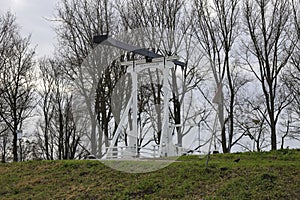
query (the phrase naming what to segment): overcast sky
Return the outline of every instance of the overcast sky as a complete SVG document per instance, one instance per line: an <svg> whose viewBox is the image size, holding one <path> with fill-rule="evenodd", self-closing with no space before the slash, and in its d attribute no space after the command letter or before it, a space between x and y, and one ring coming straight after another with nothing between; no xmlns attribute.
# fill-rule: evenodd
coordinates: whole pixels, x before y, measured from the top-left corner
<svg viewBox="0 0 300 200"><path fill-rule="evenodd" d="M10 10L14 14L15 14L17 18L17 22L21 28L21 34L26 35L32 34L32 46L36 46L36 52L38 56L49 55L53 53L55 41L55 34L53 30L53 23L45 19L53 19L54 8L59 0L0 0L0 12L2 16L4 12Z"/></svg>

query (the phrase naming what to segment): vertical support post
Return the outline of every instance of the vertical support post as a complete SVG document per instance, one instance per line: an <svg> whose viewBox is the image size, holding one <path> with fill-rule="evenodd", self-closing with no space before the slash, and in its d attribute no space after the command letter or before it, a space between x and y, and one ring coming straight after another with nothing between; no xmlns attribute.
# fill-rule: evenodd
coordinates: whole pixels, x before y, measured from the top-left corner
<svg viewBox="0 0 300 200"><path fill-rule="evenodd" d="M160 156L164 156L163 153L163 144L165 144L165 153L168 154L169 152L169 146L172 138L170 138L169 129L169 86L168 78L169 76L169 69L166 65L166 61L164 57L163 76L163 84L164 100L163 119L163 123L161 137L159 147L159 154Z"/></svg>
<svg viewBox="0 0 300 200"><path fill-rule="evenodd" d="M132 104L132 96L131 96L125 109L124 113L122 115L116 131L114 136L111 142L110 146L107 151L107 157L111 157L112 155L112 150L114 146L115 142L116 143L121 131L123 123L124 122L128 112L129 112L131 104Z"/></svg>
<svg viewBox="0 0 300 200"><path fill-rule="evenodd" d="M212 134L210 140L208 152L205 166L207 167L205 168L208 168L209 158L210 160L211 148L213 140L215 137L216 133L216 129L218 117L218 112L216 112L215 120L213 126Z"/></svg>
<svg viewBox="0 0 300 200"><path fill-rule="evenodd" d="M133 119L133 135L136 135L136 143L135 148L136 152L136 157L138 157L138 138L139 140L138 133L137 115L138 109L138 96L137 98L138 92L138 88L137 71L135 65L135 61L133 58L133 65L132 80L132 84L133 88L132 89L133 99L132 103Z"/></svg>

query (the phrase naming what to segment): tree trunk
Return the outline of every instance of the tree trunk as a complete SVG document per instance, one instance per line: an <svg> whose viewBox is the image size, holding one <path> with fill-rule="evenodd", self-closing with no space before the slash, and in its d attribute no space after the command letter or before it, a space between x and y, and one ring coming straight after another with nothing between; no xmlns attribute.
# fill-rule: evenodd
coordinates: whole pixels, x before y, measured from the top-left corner
<svg viewBox="0 0 300 200"><path fill-rule="evenodd" d="M277 137L276 130L276 125L274 121L272 122L271 120L271 150L277 150L277 139L276 135Z"/></svg>
<svg viewBox="0 0 300 200"><path fill-rule="evenodd" d="M98 156L96 157L101 158L102 156L102 150L103 136L103 128L102 130L100 124L98 124Z"/></svg>
<svg viewBox="0 0 300 200"><path fill-rule="evenodd" d="M2 158L1 162L4 163L6 162L6 149L7 141L7 137L5 134L3 137L3 145Z"/></svg>
<svg viewBox="0 0 300 200"><path fill-rule="evenodd" d="M13 161L16 162L18 161L18 153L17 138L17 124L18 123L14 122L13 137Z"/></svg>
<svg viewBox="0 0 300 200"><path fill-rule="evenodd" d="M96 155L97 151L97 146L96 133L96 129L97 123L93 116L91 116L91 140L92 154L95 155Z"/></svg>
<svg viewBox="0 0 300 200"><path fill-rule="evenodd" d="M218 115L221 131L221 141L222 149L223 153L227 153L227 148L226 131L224 117L224 103L223 94L222 94L221 98L221 102L222 103L218 104Z"/></svg>

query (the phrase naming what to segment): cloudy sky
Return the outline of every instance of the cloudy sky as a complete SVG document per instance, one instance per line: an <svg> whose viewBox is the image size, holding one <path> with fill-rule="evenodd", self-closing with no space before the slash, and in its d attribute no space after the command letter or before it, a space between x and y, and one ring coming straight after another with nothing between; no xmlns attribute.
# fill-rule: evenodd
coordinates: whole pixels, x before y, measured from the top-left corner
<svg viewBox="0 0 300 200"><path fill-rule="evenodd" d="M17 19L17 23L21 26L21 34L26 35L32 34L32 46L36 46L36 51L38 56L51 55L53 52L55 41L55 34L53 30L53 23L46 19L53 19L54 9L57 4L58 0L0 0L0 10L1 16L5 12L9 10L16 15Z"/></svg>

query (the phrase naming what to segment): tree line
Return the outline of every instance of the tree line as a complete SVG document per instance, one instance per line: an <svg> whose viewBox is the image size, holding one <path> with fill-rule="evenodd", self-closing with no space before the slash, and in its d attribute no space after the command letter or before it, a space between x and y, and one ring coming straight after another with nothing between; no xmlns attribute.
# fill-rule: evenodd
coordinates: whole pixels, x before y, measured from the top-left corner
<svg viewBox="0 0 300 200"><path fill-rule="evenodd" d="M58 43L58 47L52 57L39 58L31 46L30 36L22 37L14 15L9 12L1 14L0 22L0 150L3 162L10 160L17 161L21 159L80 159L91 153L102 158L114 135L124 106L129 97L127 90L119 90L120 84L130 88L130 79L126 74L126 68L119 64L125 59L130 59L130 53L124 52L107 64L109 53L97 48L93 40L93 35L106 34L121 38L122 33L143 30L143 45L148 48L165 56L179 55L187 65L185 68L175 67L170 70L171 95L170 104L170 122L175 125L172 131L180 147L192 131L191 123L202 124L202 131L209 135L214 128L214 124L218 124L215 147L228 154L235 147L250 151L284 148L287 139L299 144L299 134L300 98L299 94L300 72L300 5L298 1L264 0L195 0L191 1L179 0L128 0L124 1L96 0L62 0L55 9L54 22ZM162 127L162 107L152 105L161 105L164 97L162 86L159 82L162 76L159 70L153 71L144 71L148 78L139 77L145 81L151 79L150 84L141 85L138 94L138 118L139 128L144 136L139 142L139 146L148 146L151 142L158 145ZM27 124L32 124L33 118L37 120L34 131L18 141L18 130L24 130ZM131 116L124 127L123 134L118 141L127 143L128 135L132 131ZM204 137L200 139L203 146L207 144L208 139ZM106 65L99 68L91 60ZM95 48L101 57L93 58ZM126 37L122 38L132 43L134 39ZM153 135L152 139L147 139L146 134Z"/></svg>

